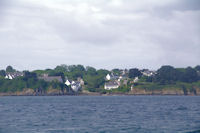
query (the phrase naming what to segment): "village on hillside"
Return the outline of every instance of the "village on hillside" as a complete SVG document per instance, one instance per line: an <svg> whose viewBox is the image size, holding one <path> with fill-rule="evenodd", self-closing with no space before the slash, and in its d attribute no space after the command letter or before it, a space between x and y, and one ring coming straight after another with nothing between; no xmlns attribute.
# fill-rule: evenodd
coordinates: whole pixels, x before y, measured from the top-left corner
<svg viewBox="0 0 200 133"><path fill-rule="evenodd" d="M171 66L163 66L156 71L154 71L147 69L139 69L135 68L129 69L114 69L110 71L103 69L96 70L95 68L91 67L85 67L81 65L73 65L69 66L65 65L60 65L53 69L38 70L30 71L19 71L14 69L10 66L7 67L6 70L0 70L0 93L23 91L28 89L32 89L35 94L41 95L45 95L47 91L51 90L53 92L59 92L59 94L76 94L83 93L96 92L101 94L112 93L135 93L143 89L142 93L146 93L151 94L156 92L153 90L158 90L160 94L164 92L160 90L166 89L166 94L182 94L186 95L191 93L195 95L200 93L200 66L183 68L175 68ZM170 91L173 90L173 92Z"/></svg>
<svg viewBox="0 0 200 133"><path fill-rule="evenodd" d="M128 75L129 71L126 69L122 70L119 70L119 73L117 74L111 71L112 72L107 73L103 80L105 81L102 89L109 90L117 89L124 84L126 87L129 81L132 89L134 83L136 83L139 81L139 77L137 76L135 77L131 80ZM63 80L62 76L51 76L47 73L45 73L38 76L37 75L37 79L46 81L47 82L56 82L64 84L73 92L77 92L82 90L85 86L85 82L82 77L77 77L77 79L75 80L68 78L66 75L64 79ZM5 79L13 80L13 79L24 76L26 74L23 72L18 71L14 71L12 72L5 72ZM145 76L150 77L156 74L156 71L151 71L147 69L142 69L144 70L139 70L140 73Z"/></svg>

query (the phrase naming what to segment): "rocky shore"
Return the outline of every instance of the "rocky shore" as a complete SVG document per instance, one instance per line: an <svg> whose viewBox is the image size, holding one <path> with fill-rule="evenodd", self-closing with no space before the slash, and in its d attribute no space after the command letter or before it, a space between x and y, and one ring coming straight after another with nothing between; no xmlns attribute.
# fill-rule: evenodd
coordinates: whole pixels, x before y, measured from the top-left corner
<svg viewBox="0 0 200 133"><path fill-rule="evenodd" d="M29 89L25 89L22 91L12 92L0 93L0 96L51 96L68 95L84 95L99 96L103 96L120 95L193 95L200 95L200 88L195 88L195 90L191 92L189 91L185 92L181 89L171 89L155 90L148 90L135 88L133 89L129 92L124 93L120 92L111 92L107 93L91 92L84 90L80 92L76 93L71 92L71 93L63 91L56 89L48 89L47 91L43 92L36 92L32 89L28 88Z"/></svg>

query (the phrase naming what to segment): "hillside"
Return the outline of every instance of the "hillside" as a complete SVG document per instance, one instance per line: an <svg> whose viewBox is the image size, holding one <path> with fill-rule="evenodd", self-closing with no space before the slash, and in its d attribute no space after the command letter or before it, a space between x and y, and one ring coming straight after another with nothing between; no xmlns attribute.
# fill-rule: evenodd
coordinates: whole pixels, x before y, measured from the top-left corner
<svg viewBox="0 0 200 133"><path fill-rule="evenodd" d="M144 69L141 70L136 68L129 69L119 69L107 70L103 69L97 70L92 67L85 67L81 65L60 65L53 69L38 70L30 71L24 71L20 72L9 66L4 70L0 70L0 95L200 95L200 66L183 68L175 68L171 66L163 66L159 69L155 71Z"/></svg>

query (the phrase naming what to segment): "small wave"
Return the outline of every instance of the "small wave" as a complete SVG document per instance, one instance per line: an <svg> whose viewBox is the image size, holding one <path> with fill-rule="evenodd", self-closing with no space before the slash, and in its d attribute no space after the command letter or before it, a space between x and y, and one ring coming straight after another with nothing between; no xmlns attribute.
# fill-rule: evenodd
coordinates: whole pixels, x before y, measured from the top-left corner
<svg viewBox="0 0 200 133"><path fill-rule="evenodd" d="M200 133L200 129L198 130L186 132L187 133Z"/></svg>
<svg viewBox="0 0 200 133"><path fill-rule="evenodd" d="M55 132L53 133L57 132L55 133L59 132L60 133L60 132L73 131L77 129L72 127L71 127L69 128L55 128L57 129L53 128L50 128L45 130L45 132Z"/></svg>
<svg viewBox="0 0 200 133"><path fill-rule="evenodd" d="M177 110L187 110L189 108L185 107L181 106L182 107L178 107Z"/></svg>

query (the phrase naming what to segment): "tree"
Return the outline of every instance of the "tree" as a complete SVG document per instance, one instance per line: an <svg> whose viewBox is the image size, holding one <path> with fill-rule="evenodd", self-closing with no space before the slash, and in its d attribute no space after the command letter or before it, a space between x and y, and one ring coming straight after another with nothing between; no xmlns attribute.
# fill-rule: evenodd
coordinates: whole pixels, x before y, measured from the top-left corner
<svg viewBox="0 0 200 133"><path fill-rule="evenodd" d="M112 72L116 75L120 75L121 73L120 69L114 68L116 69L112 69Z"/></svg>
<svg viewBox="0 0 200 133"><path fill-rule="evenodd" d="M37 78L37 74L33 72L25 71L24 72L24 80L27 81L28 79L32 79L36 80Z"/></svg>
<svg viewBox="0 0 200 133"><path fill-rule="evenodd" d="M157 70L157 72L156 77L155 75L156 81L157 81L164 84L167 83L173 83L178 80L179 75L178 72L174 67L170 66L162 66L161 68Z"/></svg>
<svg viewBox="0 0 200 133"><path fill-rule="evenodd" d="M5 77L6 75L6 74L5 70L0 70L0 76Z"/></svg>
<svg viewBox="0 0 200 133"><path fill-rule="evenodd" d="M7 66L6 68L6 72L15 72L16 70L12 68L14 67L10 66Z"/></svg>
<svg viewBox="0 0 200 133"><path fill-rule="evenodd" d="M85 69L83 65L72 65L68 66L68 71L72 72L73 71L85 71Z"/></svg>
<svg viewBox="0 0 200 133"><path fill-rule="evenodd" d="M46 90L48 86L48 83L43 80L40 80L39 83L39 87L43 89L44 90Z"/></svg>
<svg viewBox="0 0 200 133"><path fill-rule="evenodd" d="M195 82L198 80L198 75L196 70L190 67L187 67L185 70L185 72L182 77L181 80L181 81L186 82L190 82L188 83Z"/></svg>
<svg viewBox="0 0 200 133"><path fill-rule="evenodd" d="M131 69L129 71L129 75L128 73L129 78L132 78L139 77L143 74L136 68Z"/></svg>
<svg viewBox="0 0 200 133"><path fill-rule="evenodd" d="M61 66L56 66L56 68L54 70L57 72L67 72L67 67L68 69L67 65L59 65Z"/></svg>
<svg viewBox="0 0 200 133"><path fill-rule="evenodd" d="M93 88L94 89L98 88L104 84L105 82L104 76L103 78L101 75L97 75L93 76L91 75L88 75L84 76L85 85L86 84L88 88Z"/></svg>
<svg viewBox="0 0 200 133"><path fill-rule="evenodd" d="M105 77L109 72L110 74L110 71L103 69L99 69L101 70L97 70L97 74L100 75L104 76Z"/></svg>
<svg viewBox="0 0 200 133"><path fill-rule="evenodd" d="M84 73L85 75L85 70L84 66L80 65L72 65L68 66L68 72L66 73L65 74L73 79L75 79L79 77L83 77Z"/></svg>
<svg viewBox="0 0 200 133"><path fill-rule="evenodd" d="M200 71L200 65L197 65L195 68L196 71Z"/></svg>
<svg viewBox="0 0 200 133"><path fill-rule="evenodd" d="M77 67L77 70L81 71L85 71L85 69L83 65L77 65L76 69Z"/></svg>
<svg viewBox="0 0 200 133"><path fill-rule="evenodd" d="M92 75L96 75L97 73L95 68L88 66L87 65L86 70L87 74Z"/></svg>

